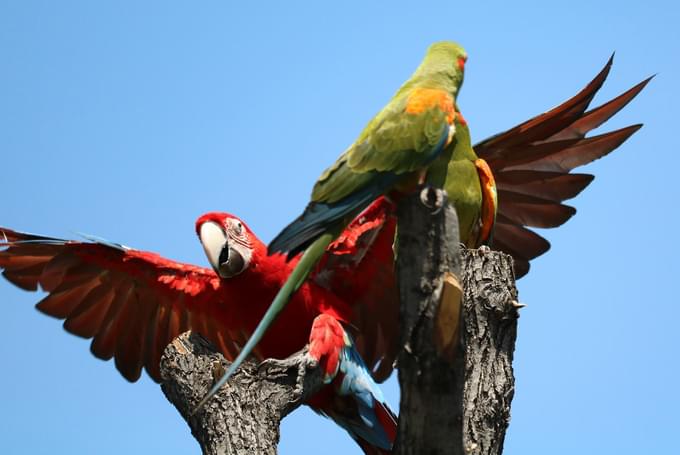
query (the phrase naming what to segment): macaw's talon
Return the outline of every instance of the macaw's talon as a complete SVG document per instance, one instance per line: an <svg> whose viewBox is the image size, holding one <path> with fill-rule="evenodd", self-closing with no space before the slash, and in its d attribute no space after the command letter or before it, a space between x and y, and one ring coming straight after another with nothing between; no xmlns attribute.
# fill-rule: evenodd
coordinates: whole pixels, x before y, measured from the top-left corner
<svg viewBox="0 0 680 455"><path fill-rule="evenodd" d="M312 370L318 368L318 362L309 355L307 347L289 357L284 359L277 359L271 358L263 360L258 366L258 372L265 372L270 376L275 376L280 373L283 374L294 366L298 366L303 376L306 370Z"/></svg>
<svg viewBox="0 0 680 455"><path fill-rule="evenodd" d="M428 208L432 210L433 215L438 213L446 204L448 200L448 196L445 190L433 187L428 185L423 188L420 193L420 199L422 204Z"/></svg>

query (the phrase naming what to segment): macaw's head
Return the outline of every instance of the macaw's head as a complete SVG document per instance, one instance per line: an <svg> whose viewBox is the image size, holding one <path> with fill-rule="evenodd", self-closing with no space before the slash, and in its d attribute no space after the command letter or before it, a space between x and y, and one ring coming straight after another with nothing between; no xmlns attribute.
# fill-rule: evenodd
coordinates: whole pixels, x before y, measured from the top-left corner
<svg viewBox="0 0 680 455"><path fill-rule="evenodd" d="M247 270L255 256L262 253L266 254L266 247L245 224L242 220L231 214L216 212L211 212L200 217L196 222L196 231L209 261L216 273L223 278L231 278Z"/></svg>
<svg viewBox="0 0 680 455"><path fill-rule="evenodd" d="M414 74L412 79L418 79L420 84L426 85L433 82L437 85L443 84L456 96L462 85L464 77L464 69L467 58L467 53L461 46L453 42L444 41L432 44L428 49L425 58Z"/></svg>

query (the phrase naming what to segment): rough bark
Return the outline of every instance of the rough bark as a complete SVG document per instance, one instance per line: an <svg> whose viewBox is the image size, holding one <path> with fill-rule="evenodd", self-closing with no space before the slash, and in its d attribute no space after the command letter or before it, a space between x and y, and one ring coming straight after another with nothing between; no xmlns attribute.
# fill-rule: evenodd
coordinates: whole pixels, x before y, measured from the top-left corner
<svg viewBox="0 0 680 455"><path fill-rule="evenodd" d="M463 341L465 348L465 374L463 437L465 453L476 455L494 455L502 453L505 434L510 421L510 407L514 392L513 355L516 341L518 312L522 305L518 304L511 256L484 248L476 250L462 250L463 284L464 291L463 308Z"/></svg>
<svg viewBox="0 0 680 455"><path fill-rule="evenodd" d="M399 205L397 268L401 300L400 319L403 350L399 357L399 378L401 389L400 424L395 454L500 454L509 419L510 404L514 391L514 380L511 363L516 333L517 308L511 257L485 249L459 251L456 212L446 201L445 192L426 188L420 194L404 199ZM456 334L448 346L436 335L442 332ZM441 315L459 315L458 319ZM461 290L465 290L456 296L455 289Z"/></svg>
<svg viewBox="0 0 680 455"><path fill-rule="evenodd" d="M187 332L178 337L167 347L161 360L162 389L168 399L178 410L188 423L204 454L210 455L275 454L279 438L279 428L281 419L298 407L309 396L320 389L322 385L321 371L312 364L304 350L282 361L268 360L259 365L246 361L237 371L225 387L200 410L192 415L191 410L208 391L214 382L225 371L229 364L207 341L198 334Z"/></svg>

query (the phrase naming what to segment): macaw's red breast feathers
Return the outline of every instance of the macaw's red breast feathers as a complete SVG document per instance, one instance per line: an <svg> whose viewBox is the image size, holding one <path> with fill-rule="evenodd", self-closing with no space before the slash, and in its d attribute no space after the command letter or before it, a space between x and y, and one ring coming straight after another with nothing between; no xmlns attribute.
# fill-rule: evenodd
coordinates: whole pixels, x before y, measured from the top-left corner
<svg viewBox="0 0 680 455"><path fill-rule="evenodd" d="M614 150L642 126L634 125L611 132L586 138L586 134L612 117L641 91L651 78L645 80L614 99L594 109L587 111L589 104L606 79L612 64L611 58L598 75L578 94L551 110L473 146L476 154L487 162L495 177L498 193L498 213L493 238L493 246L512 255L515 261L515 275L520 278L529 271L529 261L548 250L550 245L546 240L525 227L556 227L566 222L577 210L561 203L565 200L574 197L593 180L593 176L586 174L570 174L572 169L602 157Z"/></svg>
<svg viewBox="0 0 680 455"><path fill-rule="evenodd" d="M36 305L39 310L51 316L65 320L64 326L67 331L85 338L93 338L91 350L94 355L105 360L115 357L116 367L128 381L138 380L143 366L154 380L160 381L159 364L160 356L169 342L182 332L191 329L198 330L212 341L227 357L232 358L238 350L235 344L244 342L244 336L231 330L212 315L223 296L217 292L220 285L218 277L211 270L171 261L154 254L111 244L69 241L20 233L9 229L0 228L0 260L3 275L11 282L24 289L34 291L40 287L49 294Z"/></svg>

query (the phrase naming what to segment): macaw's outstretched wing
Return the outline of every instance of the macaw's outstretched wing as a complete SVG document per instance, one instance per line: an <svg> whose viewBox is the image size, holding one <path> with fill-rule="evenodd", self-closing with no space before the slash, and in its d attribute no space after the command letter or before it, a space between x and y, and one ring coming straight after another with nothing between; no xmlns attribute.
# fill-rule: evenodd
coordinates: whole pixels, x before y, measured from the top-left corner
<svg viewBox="0 0 680 455"><path fill-rule="evenodd" d="M352 306L353 312L351 323L356 330L354 334L356 348L371 371L374 379L380 382L384 380L390 375L397 352L399 335L398 328L399 297L395 279L393 245L396 226L395 205L384 197L380 197L353 220L338 238L330 245L311 276L313 281L331 291Z"/></svg>
<svg viewBox="0 0 680 455"><path fill-rule="evenodd" d="M236 349L229 340L229 330L218 321L226 319L212 317L219 302L220 280L212 270L174 262L154 254L103 241L77 242L27 234L0 227L0 267L8 280L22 289L36 291L38 286L49 294L37 304L37 309L51 316L65 320L64 329L83 338L92 338L91 351L96 357L107 360L115 357L115 366L128 381L137 381L143 366L155 381L160 381L159 360L167 344L183 331L193 329L207 337L231 359Z"/></svg>
<svg viewBox="0 0 680 455"><path fill-rule="evenodd" d="M588 174L571 174L571 170L602 157L614 150L643 125L638 124L600 135L585 137L587 133L603 124L636 96L645 86L651 78L645 80L614 99L594 109L586 111L591 101L606 79L613 61L613 55L603 69L581 92L557 107L508 130L476 144L474 148L477 155L487 161L495 177L498 191L498 213L493 236L493 247L514 256L516 277L520 277L528 273L530 260L546 252L550 246L549 242L526 227L550 228L562 225L577 211L561 202L577 196L595 177Z"/></svg>

